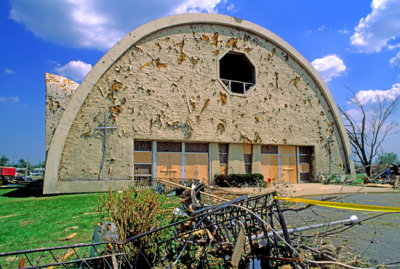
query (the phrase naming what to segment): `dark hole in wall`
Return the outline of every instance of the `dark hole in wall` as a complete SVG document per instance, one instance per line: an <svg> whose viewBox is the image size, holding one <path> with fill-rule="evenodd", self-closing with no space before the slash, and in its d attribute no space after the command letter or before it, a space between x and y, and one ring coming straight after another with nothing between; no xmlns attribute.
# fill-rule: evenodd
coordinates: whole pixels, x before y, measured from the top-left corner
<svg viewBox="0 0 400 269"><path fill-rule="evenodd" d="M220 78L223 79L249 83L255 83L255 78L254 74L256 70L249 60L244 54L238 53L228 53L223 57L222 57L219 63L220 67ZM241 83L236 83L239 84L232 87L239 88L243 89L243 85L238 85Z"/></svg>

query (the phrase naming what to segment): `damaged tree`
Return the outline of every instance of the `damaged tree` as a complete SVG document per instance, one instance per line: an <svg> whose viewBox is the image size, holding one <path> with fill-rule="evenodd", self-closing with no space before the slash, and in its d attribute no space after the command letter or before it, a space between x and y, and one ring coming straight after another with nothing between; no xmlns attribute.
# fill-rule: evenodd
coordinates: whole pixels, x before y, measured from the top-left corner
<svg viewBox="0 0 400 269"><path fill-rule="evenodd" d="M397 126L397 122L394 120L390 122L391 118L398 108L400 103L400 95L392 100L388 98L378 97L376 102L372 107L370 111L367 110L366 104L362 102L356 94L353 91L349 102L357 107L357 111L361 113L361 120L359 121L352 115L342 107L338 107L344 118L347 132L351 144L366 172L369 177L371 176L371 165L381 146L393 129Z"/></svg>

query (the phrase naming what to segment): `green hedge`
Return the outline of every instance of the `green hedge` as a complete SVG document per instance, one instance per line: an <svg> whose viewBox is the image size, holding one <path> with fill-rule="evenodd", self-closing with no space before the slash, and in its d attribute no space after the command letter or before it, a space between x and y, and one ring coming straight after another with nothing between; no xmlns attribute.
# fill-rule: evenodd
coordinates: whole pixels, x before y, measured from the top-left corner
<svg viewBox="0 0 400 269"><path fill-rule="evenodd" d="M216 175L214 178L214 182L217 186L224 187L234 187L255 186L262 186L265 184L263 180L264 176L260 174L256 173L254 174L238 174L220 175Z"/></svg>

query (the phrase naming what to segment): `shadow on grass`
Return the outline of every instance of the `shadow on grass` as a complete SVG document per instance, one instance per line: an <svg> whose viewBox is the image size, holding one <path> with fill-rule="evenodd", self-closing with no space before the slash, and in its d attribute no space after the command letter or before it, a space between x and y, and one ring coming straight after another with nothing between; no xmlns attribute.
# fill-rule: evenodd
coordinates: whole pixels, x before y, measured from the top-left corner
<svg viewBox="0 0 400 269"><path fill-rule="evenodd" d="M3 194L2 196L6 197L15 198L36 197L42 197L43 195L43 181L40 180L36 181L28 182L24 182L20 185L17 185L5 187L2 189L7 188L14 189L14 190Z"/></svg>

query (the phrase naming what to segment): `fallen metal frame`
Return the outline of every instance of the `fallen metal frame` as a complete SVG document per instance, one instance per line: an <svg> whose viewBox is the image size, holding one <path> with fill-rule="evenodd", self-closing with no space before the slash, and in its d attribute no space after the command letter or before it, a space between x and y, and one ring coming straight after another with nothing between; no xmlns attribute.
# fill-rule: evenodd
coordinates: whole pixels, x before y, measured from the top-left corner
<svg viewBox="0 0 400 269"><path fill-rule="evenodd" d="M278 201L274 199L276 192L253 197L244 196L225 203L206 207L194 212L190 217L127 239L119 242L108 242L79 244L40 249L0 253L0 268L43 268L53 266L59 268L139 268L166 267L193 264L200 268L208 267L213 264L230 263L233 257L233 250L238 242L239 235L242 229L246 239L243 252L248 262L258 254L262 257L270 257L262 262L270 268L274 268L284 264L294 264L297 260L293 254L290 239ZM281 235L275 234L273 230L281 230ZM262 248L258 243L263 240Z"/></svg>

